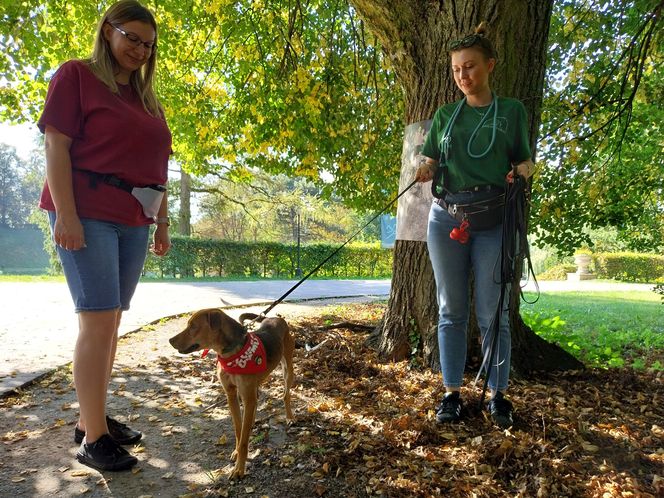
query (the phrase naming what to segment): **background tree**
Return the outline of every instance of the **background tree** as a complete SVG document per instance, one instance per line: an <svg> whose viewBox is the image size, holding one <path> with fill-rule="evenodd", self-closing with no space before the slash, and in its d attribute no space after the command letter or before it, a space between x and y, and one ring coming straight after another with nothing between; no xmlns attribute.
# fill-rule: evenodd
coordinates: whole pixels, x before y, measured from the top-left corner
<svg viewBox="0 0 664 498"><path fill-rule="evenodd" d="M633 249L659 251L664 247L664 207L661 202L664 191L664 137L661 124L664 118L664 73L662 69L664 54L661 25L663 2L659 0L615 2L563 0L555 2L549 46L549 67L545 84L543 123L540 142L544 167L535 183L534 210L535 228L540 241L551 243L567 254L580 245L589 243L588 228L615 227L620 239Z"/></svg>
<svg viewBox="0 0 664 498"><path fill-rule="evenodd" d="M0 226L16 228L30 224L29 218L31 213L36 207L43 180L43 166L39 158L32 157L29 161L24 161L17 155L14 147L0 144Z"/></svg>
<svg viewBox="0 0 664 498"><path fill-rule="evenodd" d="M328 199L321 198L320 189L308 180L290 178L284 175L271 175L255 170L251 184L236 183L223 176L212 181L200 182L193 186L194 191L202 194L200 203L201 219L195 223L194 230L196 234L205 237L214 237L237 241L276 241L288 244L296 243L299 231L301 243L327 242L340 244L367 222L353 210L344 206L338 198ZM379 236L379 229L373 225L358 237L359 240L376 240Z"/></svg>

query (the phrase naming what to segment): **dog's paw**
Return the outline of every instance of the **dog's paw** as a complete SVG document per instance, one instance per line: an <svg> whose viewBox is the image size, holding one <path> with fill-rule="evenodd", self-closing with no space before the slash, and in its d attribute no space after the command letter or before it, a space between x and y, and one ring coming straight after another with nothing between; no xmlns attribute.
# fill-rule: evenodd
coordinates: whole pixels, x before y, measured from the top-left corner
<svg viewBox="0 0 664 498"><path fill-rule="evenodd" d="M236 465L232 471L229 477L230 481L231 480L241 479L245 475L245 471L244 467L240 468L240 466Z"/></svg>
<svg viewBox="0 0 664 498"><path fill-rule="evenodd" d="M231 458L232 461L236 461L237 459L238 452L236 448L231 454L230 458Z"/></svg>

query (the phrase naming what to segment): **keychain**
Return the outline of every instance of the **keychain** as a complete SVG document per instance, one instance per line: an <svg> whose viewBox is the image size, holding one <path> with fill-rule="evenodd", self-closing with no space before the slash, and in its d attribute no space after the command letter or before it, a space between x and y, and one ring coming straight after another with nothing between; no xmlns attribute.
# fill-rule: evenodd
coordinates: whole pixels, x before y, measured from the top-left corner
<svg viewBox="0 0 664 498"><path fill-rule="evenodd" d="M458 228L454 227L450 233L450 238L457 241L462 244L464 244L468 242L470 236L469 229L470 225L468 220L464 219L461 224Z"/></svg>

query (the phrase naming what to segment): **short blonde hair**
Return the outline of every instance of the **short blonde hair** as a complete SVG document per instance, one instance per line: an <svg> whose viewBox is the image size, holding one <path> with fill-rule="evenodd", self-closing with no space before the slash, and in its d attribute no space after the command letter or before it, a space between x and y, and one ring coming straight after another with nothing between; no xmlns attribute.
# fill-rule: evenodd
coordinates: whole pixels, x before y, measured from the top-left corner
<svg viewBox="0 0 664 498"><path fill-rule="evenodd" d="M153 14L145 7L135 0L122 0L112 5L105 13L98 24L94 48L91 57L86 61L94 74L114 93L118 94L119 90L115 78L117 63L111 51L110 45L103 32L103 28L106 23L117 25L133 21L140 21L151 25L155 32L154 47L147 62L138 70L133 72L130 77L130 85L137 93L146 111L153 116L163 117L163 109L157 98L153 88L153 81L156 68L157 50L157 25Z"/></svg>

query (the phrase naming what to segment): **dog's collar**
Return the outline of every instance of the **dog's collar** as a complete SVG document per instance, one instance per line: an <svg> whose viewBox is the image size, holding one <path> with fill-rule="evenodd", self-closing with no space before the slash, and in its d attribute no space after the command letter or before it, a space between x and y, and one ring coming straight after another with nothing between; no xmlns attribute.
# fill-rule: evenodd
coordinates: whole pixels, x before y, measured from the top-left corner
<svg viewBox="0 0 664 498"><path fill-rule="evenodd" d="M248 333L245 343L241 350L226 359L217 354L217 360L223 370L232 374L254 374L263 372L267 369L266 352L263 343L255 333ZM204 350L204 355L208 353Z"/></svg>

